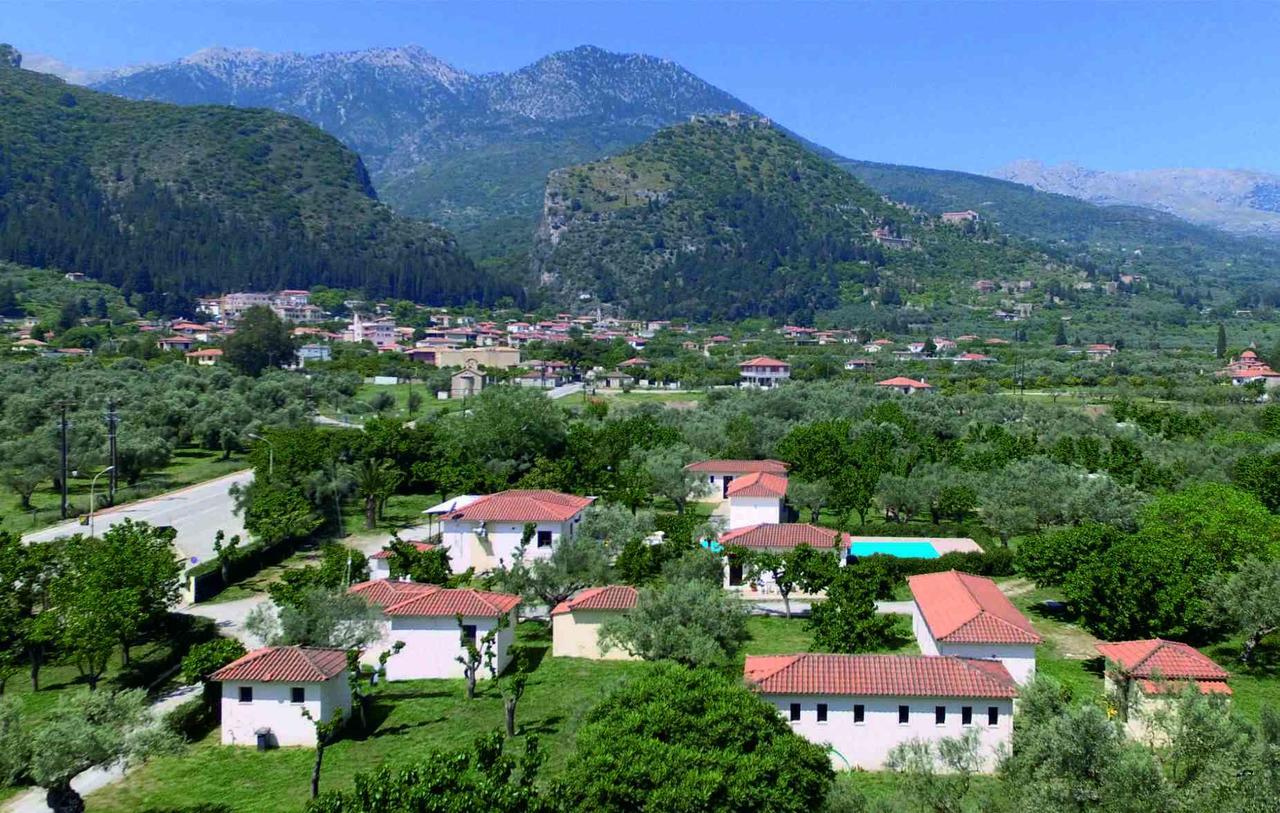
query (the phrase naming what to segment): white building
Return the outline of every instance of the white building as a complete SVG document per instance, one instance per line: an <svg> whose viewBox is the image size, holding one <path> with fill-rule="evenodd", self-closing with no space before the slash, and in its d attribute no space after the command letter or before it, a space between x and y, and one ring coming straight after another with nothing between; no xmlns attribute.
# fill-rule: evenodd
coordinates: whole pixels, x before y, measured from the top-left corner
<svg viewBox="0 0 1280 813"><path fill-rule="evenodd" d="M917 392L925 392L934 388L926 382L905 377L899 376L876 382L876 386L886 390L890 390L907 394L913 394Z"/></svg>
<svg viewBox="0 0 1280 813"><path fill-rule="evenodd" d="M526 525L533 524L534 531L524 554L526 560L548 557L560 538L572 537L584 511L595 499L546 490L508 490L475 499L441 516L442 541L449 553L453 570L458 574L472 567L478 572L488 571L502 564L510 564L522 540Z"/></svg>
<svg viewBox="0 0 1280 813"><path fill-rule="evenodd" d="M784 500L789 482L785 476L763 472L755 472L735 479L726 491L729 508L728 530L767 523L776 524L784 520Z"/></svg>
<svg viewBox="0 0 1280 813"><path fill-rule="evenodd" d="M1120 716L1130 737L1156 745L1162 744L1151 723L1161 716L1169 713L1186 687L1191 684L1202 694L1230 699L1233 693L1227 682L1230 675L1214 661L1186 643L1157 639L1095 644L1107 663L1104 682L1107 697L1116 699Z"/></svg>
<svg viewBox="0 0 1280 813"><path fill-rule="evenodd" d="M635 587L624 585L612 585L586 589L558 605L551 611L552 631L552 655L556 657L574 657L601 660L633 660L637 658L619 647L613 647L607 652L602 651L599 642L600 627L609 619L617 617L635 607L638 593Z"/></svg>
<svg viewBox="0 0 1280 813"><path fill-rule="evenodd" d="M907 580L913 597L913 631L923 655L945 655L999 661L1018 684L1025 684L1035 675L1036 646L1043 641L1030 622L1009 600L991 579L953 571L913 576Z"/></svg>
<svg viewBox="0 0 1280 813"><path fill-rule="evenodd" d="M1017 685L1000 663L959 658L893 655L800 654L796 655L746 657L744 679L781 713L796 733L818 744L830 746L833 767L881 770L893 747L914 740L932 741L959 737L971 730L977 730L984 772L994 770L998 749L1011 743L1013 706Z"/></svg>
<svg viewBox="0 0 1280 813"><path fill-rule="evenodd" d="M371 580L391 579L390 561L392 554L389 548L384 548L368 556L368 562ZM436 545L424 542L408 542L420 552L424 552L436 549Z"/></svg>
<svg viewBox="0 0 1280 813"><path fill-rule="evenodd" d="M315 725L301 714L304 709L316 720L331 720L336 712L348 717L351 708L346 651L339 649L297 647L267 647L247 654L211 675L209 680L221 682L221 742L225 745L256 745L261 731L271 746L315 746Z"/></svg>
<svg viewBox="0 0 1280 813"><path fill-rule="evenodd" d="M849 536L837 530L801 523L771 524L766 523L731 530L721 536L718 542L727 549L740 548L750 551L768 551L784 553L802 545L828 552L843 566ZM770 574L760 574L754 582L747 582L744 566L732 554L725 557L725 588L770 594L777 594L777 586Z"/></svg>
<svg viewBox="0 0 1280 813"><path fill-rule="evenodd" d="M740 377L739 386L744 387L772 388L790 379L790 366L787 362L768 357L757 357L740 363Z"/></svg>
<svg viewBox="0 0 1280 813"><path fill-rule="evenodd" d="M494 668L500 673L510 662L520 598L516 595L467 589L435 588L386 607L383 611L389 622L388 639L405 643L403 650L387 661L387 679L399 680L464 677L463 665L456 659L465 654L464 639L480 647L485 661L492 652ZM491 642L484 644L484 637L496 627L501 627ZM461 630L457 618L462 615Z"/></svg>
<svg viewBox="0 0 1280 813"><path fill-rule="evenodd" d="M781 461L769 459L761 460L739 460L726 459L700 461L686 465L686 470L705 476L709 489L706 500L718 502L726 498L729 486L738 477L759 472L785 476L787 472L787 465Z"/></svg>

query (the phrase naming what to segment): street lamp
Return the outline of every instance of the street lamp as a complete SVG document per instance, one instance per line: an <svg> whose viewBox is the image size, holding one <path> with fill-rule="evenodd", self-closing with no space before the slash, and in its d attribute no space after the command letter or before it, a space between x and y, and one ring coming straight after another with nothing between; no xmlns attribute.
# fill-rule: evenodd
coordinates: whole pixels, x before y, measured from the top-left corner
<svg viewBox="0 0 1280 813"><path fill-rule="evenodd" d="M91 483L90 505L89 518L90 537L94 536L95 491L97 478L114 470L116 466L109 466L93 476Z"/></svg>
<svg viewBox="0 0 1280 813"><path fill-rule="evenodd" d="M273 476L274 470L274 444L267 439L255 433L249 433L247 436L253 439L261 441L268 445L269 453L269 476Z"/></svg>

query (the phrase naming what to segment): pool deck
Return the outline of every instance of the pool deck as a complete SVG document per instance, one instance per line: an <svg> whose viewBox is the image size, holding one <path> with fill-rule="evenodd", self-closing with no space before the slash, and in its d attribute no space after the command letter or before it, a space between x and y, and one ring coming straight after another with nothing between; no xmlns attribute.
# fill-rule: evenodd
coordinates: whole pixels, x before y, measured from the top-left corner
<svg viewBox="0 0 1280 813"><path fill-rule="evenodd" d="M847 541L851 544L862 543L881 544L898 542L913 543L926 543L932 545L939 555L955 552L982 552L982 548L970 538L937 538L894 536L850 536Z"/></svg>

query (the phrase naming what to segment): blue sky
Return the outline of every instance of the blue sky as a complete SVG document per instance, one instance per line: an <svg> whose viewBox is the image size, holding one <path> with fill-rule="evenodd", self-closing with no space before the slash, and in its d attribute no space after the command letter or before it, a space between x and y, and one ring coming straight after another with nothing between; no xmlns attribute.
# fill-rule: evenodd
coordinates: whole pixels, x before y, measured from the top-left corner
<svg viewBox="0 0 1280 813"><path fill-rule="evenodd" d="M211 45L311 52L416 43L459 68L477 72L514 69L550 52L583 44L671 58L802 134L849 157L976 171L1025 157L1111 169L1181 166L1253 168L1280 172L1280 3L788 3L642 2L576 3L276 2L257 0L236 2L0 0L0 38L26 51L48 54L77 67L101 67L173 59Z"/></svg>

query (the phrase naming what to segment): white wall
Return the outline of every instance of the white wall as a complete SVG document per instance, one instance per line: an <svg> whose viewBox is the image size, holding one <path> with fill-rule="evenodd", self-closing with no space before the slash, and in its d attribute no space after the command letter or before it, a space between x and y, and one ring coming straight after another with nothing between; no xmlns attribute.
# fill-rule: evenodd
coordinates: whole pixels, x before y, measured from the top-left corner
<svg viewBox="0 0 1280 813"><path fill-rule="evenodd" d="M599 642L599 629L607 619L621 615L620 611L578 610L552 616L552 632L553 636L552 655L556 657L574 657L601 660L635 660L636 658L620 647L614 646L607 653L602 652Z"/></svg>
<svg viewBox="0 0 1280 813"><path fill-rule="evenodd" d="M729 497L729 515L728 530L759 524L778 524L781 520L781 499L774 497L740 497Z"/></svg>
<svg viewBox="0 0 1280 813"><path fill-rule="evenodd" d="M401 680L463 677L463 665L455 659L465 652L461 642L461 632L454 617L424 617L394 616L390 619L389 641L404 641L404 649L387 661L387 679ZM500 673L511 661L510 648L513 641L516 622L516 610L511 610L509 624L499 632L493 644L495 666ZM477 628L477 641L499 623L495 617L482 618L464 617L463 624L474 624ZM489 678L488 670L482 666L478 677Z"/></svg>
<svg viewBox="0 0 1280 813"><path fill-rule="evenodd" d="M995 769L997 748L1010 742L1012 730L1012 701L1007 699L910 698L803 695L797 696L769 694L764 698L777 707L784 720L789 720L789 707L792 702L801 704L801 720L789 723L796 733L815 743L832 746L832 767L877 770L884 768L884 760L895 746L913 739L930 740L961 737L970 727L978 730L984 773ZM911 711L907 725L898 723L898 705L908 705ZM828 707L827 723L817 723L817 703L826 703ZM973 709L972 727L962 726L962 709L965 705ZM947 716L944 725L936 725L935 706L947 706ZM988 709L991 705L998 709L999 722L993 727L988 725ZM854 706L864 705L864 723L854 724Z"/></svg>
<svg viewBox="0 0 1280 813"><path fill-rule="evenodd" d="M913 632L922 654L930 656L946 655L986 660L995 660L1002 663L1016 682L1021 685L1027 683L1034 677L1036 666L1036 646L1029 644L999 644L949 643L936 641L924 620L918 606L913 604L912 620Z"/></svg>
<svg viewBox="0 0 1280 813"><path fill-rule="evenodd" d="M368 562L370 573L370 580L376 580L390 578L390 560L386 558L375 558L370 556Z"/></svg>
<svg viewBox="0 0 1280 813"><path fill-rule="evenodd" d="M221 742L225 745L256 746L256 729L269 727L274 737L274 744L282 746L315 746L315 729L313 723L302 716L301 709L306 708L315 719L329 720L336 709L341 709L344 716L350 715L351 701L346 671L326 682L302 682L290 684L272 682L226 681L222 683L221 718ZM304 688L307 700L301 704L291 703L291 690L294 686ZM239 691L241 686L250 686L253 692L253 702L244 704L239 701Z"/></svg>
<svg viewBox="0 0 1280 813"><path fill-rule="evenodd" d="M482 572L495 568L500 563L510 564L523 536L525 523L512 523L496 522L480 523L456 520L445 520L442 524L442 541L450 555L451 567L454 573L462 573L470 567ZM550 531L552 538L551 546L537 548L537 535L531 540L525 553L526 561L549 556L561 537L572 537L581 516L581 512L574 519L566 522L548 522L536 523L536 531ZM482 524L487 529L487 537L483 542L475 532Z"/></svg>

